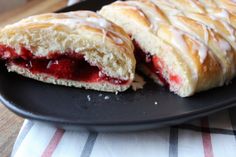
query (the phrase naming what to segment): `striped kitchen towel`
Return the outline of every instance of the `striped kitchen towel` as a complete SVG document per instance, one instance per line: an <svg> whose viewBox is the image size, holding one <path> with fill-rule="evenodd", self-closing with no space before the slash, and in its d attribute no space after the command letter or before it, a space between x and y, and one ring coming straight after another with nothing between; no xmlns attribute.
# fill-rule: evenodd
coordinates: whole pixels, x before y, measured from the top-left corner
<svg viewBox="0 0 236 157"><path fill-rule="evenodd" d="M169 127L146 131L123 133L99 133L85 132L67 131L55 128L47 124L38 122L33 123L33 122L26 119L15 143L12 154L13 157L92 157L236 157L236 108L232 108L202 119L176 126Z"/></svg>

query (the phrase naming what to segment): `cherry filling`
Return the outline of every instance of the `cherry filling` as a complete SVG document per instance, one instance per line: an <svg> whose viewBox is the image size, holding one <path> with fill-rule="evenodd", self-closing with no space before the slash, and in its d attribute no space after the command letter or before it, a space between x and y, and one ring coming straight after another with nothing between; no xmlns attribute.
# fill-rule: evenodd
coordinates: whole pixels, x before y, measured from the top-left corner
<svg viewBox="0 0 236 157"><path fill-rule="evenodd" d="M31 73L35 74L39 74L41 73L50 75L58 79L65 79L77 81L88 82L95 82L106 81L113 84L120 85L127 84L129 80L123 80L115 78L110 77L102 73L101 69L99 67L91 65L84 59L83 55L71 52L65 53L66 54L52 53L45 57L37 57L33 56L31 52L23 47L21 49L21 55L17 54L14 49L1 45L0 46L0 57L5 60L7 60L8 64L12 63L21 67L29 69Z"/></svg>
<svg viewBox="0 0 236 157"><path fill-rule="evenodd" d="M149 53L147 53L142 50L137 42L134 42L135 48L135 52L134 52L137 63L145 64L149 69L152 73L154 73L164 86L170 87L169 86L169 82L172 82L176 84L179 84L181 81L180 77L177 75L169 73L169 81L166 80L162 74L163 74L163 68L164 64L157 56L153 56Z"/></svg>

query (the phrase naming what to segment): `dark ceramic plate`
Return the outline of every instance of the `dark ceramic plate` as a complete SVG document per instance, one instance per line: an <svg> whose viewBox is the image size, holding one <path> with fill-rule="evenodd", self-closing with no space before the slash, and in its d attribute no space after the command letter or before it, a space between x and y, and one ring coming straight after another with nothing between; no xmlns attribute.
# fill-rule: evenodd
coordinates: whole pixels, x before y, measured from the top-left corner
<svg viewBox="0 0 236 157"><path fill-rule="evenodd" d="M218 111L232 106L236 101L236 79L230 85L200 93L190 98L181 98L171 93L166 89L158 86L150 80L146 79L147 83L143 89L136 92L129 90L123 93L115 94L58 86L47 84L23 77L14 73L8 73L3 63L0 64L0 99L10 110L23 117L35 120L48 122L60 127L68 129L86 129L100 131L122 131L148 129L159 127L166 125L171 125L180 123ZM96 0L88 0L79 4L60 10L61 11L68 11L82 9L98 10L103 5L112 1Z"/></svg>

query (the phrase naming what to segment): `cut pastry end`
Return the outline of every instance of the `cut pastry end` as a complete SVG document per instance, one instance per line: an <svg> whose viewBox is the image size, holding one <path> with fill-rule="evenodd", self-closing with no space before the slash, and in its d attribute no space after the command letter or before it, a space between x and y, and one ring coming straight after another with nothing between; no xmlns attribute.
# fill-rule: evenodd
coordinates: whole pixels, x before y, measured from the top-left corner
<svg viewBox="0 0 236 157"><path fill-rule="evenodd" d="M14 24L7 26L0 30L0 58L6 61L8 70L16 72L24 76L45 82L61 85L80 87L102 91L113 92L118 92L123 91L129 88L134 78L136 60L133 53L134 49L130 37L125 33L123 29L93 12L89 11L76 11L78 12L58 13L52 13L33 16L22 20Z"/></svg>
<svg viewBox="0 0 236 157"><path fill-rule="evenodd" d="M162 57L156 55L156 54L152 55L149 53L142 50L137 43L138 42L134 42L136 48L134 54L135 52L136 59L138 63L138 67L137 68L152 79L154 80L154 82L160 85L170 89L172 91L182 97L187 97L192 95L193 94L193 90L192 86L189 85L188 79L185 78L186 74L178 68L177 67L179 66L165 62Z"/></svg>
<svg viewBox="0 0 236 157"><path fill-rule="evenodd" d="M27 77L31 78L48 83L51 83L61 85L79 87L83 87L87 89L91 89L105 91L109 92L124 91L129 87L132 80L125 80L117 78L111 77L103 73L101 67L96 66L91 64L85 60L84 55L73 52L61 53L52 53L45 57L38 57L34 56L28 49L22 48L22 52L20 56L13 51L15 50L6 46L0 45L0 55L4 58L8 58L6 66L7 64L8 71L17 73Z"/></svg>

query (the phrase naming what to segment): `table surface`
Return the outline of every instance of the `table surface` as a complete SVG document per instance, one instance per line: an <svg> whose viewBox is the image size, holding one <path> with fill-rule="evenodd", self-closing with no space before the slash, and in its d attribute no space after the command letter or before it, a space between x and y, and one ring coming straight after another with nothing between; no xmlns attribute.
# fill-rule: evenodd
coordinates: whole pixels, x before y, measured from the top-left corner
<svg viewBox="0 0 236 157"><path fill-rule="evenodd" d="M67 0L54 0L46 1L36 0L32 0L28 2L28 3L13 10L0 14L0 27L2 27L7 24L12 23L23 18L31 15L55 11L67 5ZM1 104L0 105L0 156L2 157L6 157L10 156L11 151L15 140L24 119L14 114L7 109Z"/></svg>

